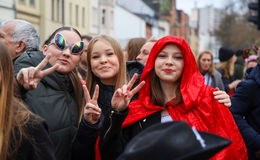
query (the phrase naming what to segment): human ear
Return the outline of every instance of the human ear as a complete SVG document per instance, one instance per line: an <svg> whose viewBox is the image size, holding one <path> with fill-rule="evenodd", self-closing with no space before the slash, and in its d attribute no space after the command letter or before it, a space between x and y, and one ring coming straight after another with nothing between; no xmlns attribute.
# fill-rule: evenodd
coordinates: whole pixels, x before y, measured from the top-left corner
<svg viewBox="0 0 260 160"><path fill-rule="evenodd" d="M42 50L43 54L46 55L47 51L49 46L47 45L43 45Z"/></svg>
<svg viewBox="0 0 260 160"><path fill-rule="evenodd" d="M18 43L17 41L16 49L16 53L19 54L18 56L22 54L26 49L26 46L24 41L19 41Z"/></svg>

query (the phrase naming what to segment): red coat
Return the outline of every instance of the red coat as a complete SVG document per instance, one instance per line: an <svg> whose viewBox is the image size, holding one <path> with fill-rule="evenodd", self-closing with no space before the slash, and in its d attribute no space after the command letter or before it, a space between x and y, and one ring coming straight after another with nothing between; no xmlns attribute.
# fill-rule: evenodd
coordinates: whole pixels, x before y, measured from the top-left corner
<svg viewBox="0 0 260 160"><path fill-rule="evenodd" d="M228 108L214 100L213 93L214 89L204 84L204 78L198 70L194 56L189 46L183 39L172 36L166 36L157 42L152 49L141 77L141 81L143 80L146 82L144 87L140 91L138 100L132 101L129 106L129 113L122 126L125 127L158 111L165 109L165 107L153 105L150 99L150 71L154 68L155 60L158 54L167 43L175 43L180 49L183 55L184 63L184 67L182 75L180 88L183 100L183 104L173 105L169 102L167 109L173 120L181 120L185 121L192 126L195 126L197 130L209 132L225 137L231 140L232 144L228 147L213 157L212 159L241 160L247 160L247 151L244 143L239 131L231 114Z"/></svg>

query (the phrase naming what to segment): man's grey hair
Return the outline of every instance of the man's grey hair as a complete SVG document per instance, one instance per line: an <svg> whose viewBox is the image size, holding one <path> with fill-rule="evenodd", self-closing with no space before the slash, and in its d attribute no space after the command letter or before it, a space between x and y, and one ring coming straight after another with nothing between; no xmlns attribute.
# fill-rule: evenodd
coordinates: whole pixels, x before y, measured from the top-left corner
<svg viewBox="0 0 260 160"><path fill-rule="evenodd" d="M6 20L1 23L0 26L1 27L2 27L8 23L12 22L16 23L13 33L12 37L14 42L24 41L26 48L26 50L38 50L40 45L40 38L34 26L30 23L24 20L14 19L9 19L11 20Z"/></svg>

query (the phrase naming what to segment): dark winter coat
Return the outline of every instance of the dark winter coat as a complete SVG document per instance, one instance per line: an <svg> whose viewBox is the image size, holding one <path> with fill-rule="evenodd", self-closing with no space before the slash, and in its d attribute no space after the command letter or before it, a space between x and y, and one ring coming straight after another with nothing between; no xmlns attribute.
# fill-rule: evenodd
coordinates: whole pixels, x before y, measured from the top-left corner
<svg viewBox="0 0 260 160"><path fill-rule="evenodd" d="M222 76L222 80L224 85L225 90L224 91L228 93L230 91L231 91L229 87L229 84L233 82L235 80L236 80L233 76L229 78L228 78L224 76L224 71L221 69L217 69Z"/></svg>
<svg viewBox="0 0 260 160"><path fill-rule="evenodd" d="M235 64L234 79L243 79L244 75L244 60L242 56L238 56Z"/></svg>
<svg viewBox="0 0 260 160"><path fill-rule="evenodd" d="M13 154L12 155L10 159L13 160L54 160L56 159L54 153L54 147L51 141L49 136L47 124L41 119L39 118L31 117L27 123L25 127L25 131L28 138L27 139L23 139L20 146L17 151Z"/></svg>
<svg viewBox="0 0 260 160"><path fill-rule="evenodd" d="M70 154L72 143L77 131L79 117L78 112L78 106L76 102L72 84L68 76L57 72L53 72L53 73L43 78L38 85L36 89L32 90L28 90L23 89L22 94L22 98L30 110L44 119L45 119L49 127L50 135L52 141L55 147L55 155L58 160L66 160L70 159ZM32 51L34 52L26 52L15 61L15 72L16 74L23 68L32 66L36 66L43 60L44 56L41 52ZM49 63L44 69L51 67Z"/></svg>
<svg viewBox="0 0 260 160"><path fill-rule="evenodd" d="M72 160L90 160L95 159L95 145L99 130L108 119L111 109L111 100L115 89L114 86L110 85L106 85L98 81L99 89L99 91L98 104L102 111L102 114L99 123L93 125L88 123L87 121L83 119L80 124L78 132L75 140L73 144L72 153ZM126 64L129 78L130 78L136 73L140 75L141 74L143 69L143 65L140 63L136 61L128 61ZM134 95L133 99L136 99L138 95ZM139 80L137 80L135 85L139 84Z"/></svg>
<svg viewBox="0 0 260 160"><path fill-rule="evenodd" d="M246 144L249 152L249 158L253 160L257 158L254 156L254 152L259 151L260 151L260 65L255 66L248 76L246 80L242 81L238 86L234 95L231 99L232 101L232 106L231 110L238 126Z"/></svg>

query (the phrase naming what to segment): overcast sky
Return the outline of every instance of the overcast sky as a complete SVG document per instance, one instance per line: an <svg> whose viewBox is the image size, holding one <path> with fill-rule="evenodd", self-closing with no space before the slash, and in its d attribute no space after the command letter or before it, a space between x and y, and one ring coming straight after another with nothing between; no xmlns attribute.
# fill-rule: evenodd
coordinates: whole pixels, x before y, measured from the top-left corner
<svg viewBox="0 0 260 160"><path fill-rule="evenodd" d="M192 8L195 8L195 4L197 1L197 8L202 8L206 6L211 5L217 8L221 8L225 6L226 2L226 0L176 0L177 9L184 10L184 12L189 14L190 16Z"/></svg>

